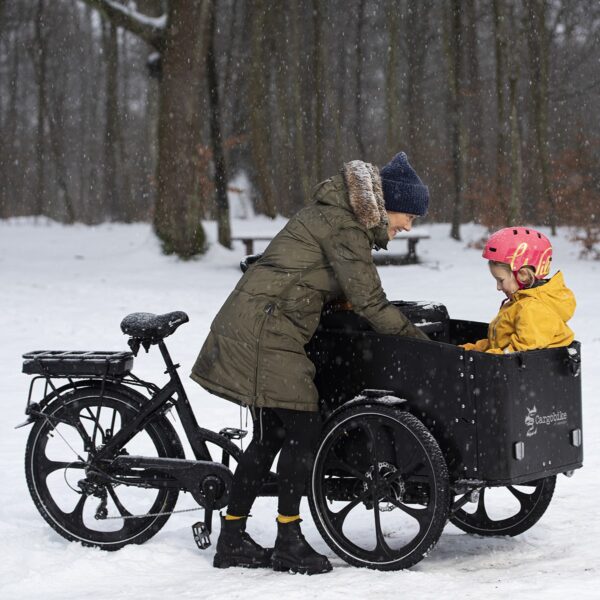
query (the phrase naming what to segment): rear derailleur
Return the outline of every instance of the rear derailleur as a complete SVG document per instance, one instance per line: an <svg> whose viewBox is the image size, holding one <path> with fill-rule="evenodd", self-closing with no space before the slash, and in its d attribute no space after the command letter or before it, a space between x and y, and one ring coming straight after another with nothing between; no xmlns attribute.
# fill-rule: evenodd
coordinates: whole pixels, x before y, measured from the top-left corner
<svg viewBox="0 0 600 600"><path fill-rule="evenodd" d="M99 498L100 502L96 510L94 517L97 520L102 520L106 519L108 515L107 502L108 493L105 486L98 484L87 479L82 479L77 484L80 489L82 494L88 496L93 496Z"/></svg>

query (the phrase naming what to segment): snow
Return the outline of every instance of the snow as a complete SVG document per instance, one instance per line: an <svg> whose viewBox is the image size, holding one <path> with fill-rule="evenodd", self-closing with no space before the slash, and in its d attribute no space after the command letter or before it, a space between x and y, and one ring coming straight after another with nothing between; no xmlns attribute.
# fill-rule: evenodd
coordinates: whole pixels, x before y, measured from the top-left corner
<svg viewBox="0 0 600 600"><path fill-rule="evenodd" d="M510 539L469 536L449 524L432 554L408 571L386 573L356 569L335 556L320 538L304 502L302 508L306 536L316 549L327 554L335 567L331 574L312 577L293 576L266 570L215 570L211 565L215 546L201 553L193 544L191 528L202 512L174 515L162 531L143 546L130 546L114 554L86 548L60 538L40 517L28 493L23 472L23 457L28 428L12 428L23 420L30 377L21 374L21 354L32 349L128 349L118 326L127 313L143 311L160 314L183 309L191 319L166 341L174 360L182 364L181 374L199 422L214 430L241 424L239 411L233 404L214 398L186 377L208 330L211 320L239 278L243 244L237 244L232 252L213 244L205 258L184 262L162 255L149 225L64 226L47 221L16 219L0 222L0 332L0 377L5 416L0 441L0 467L3 477L0 511L0 597L57 599L130 598L304 598L317 594L321 598L459 598L535 598L598 598L600 534L597 504L600 493L599 468L600 410L596 401L600 380L597 358L600 352L600 263L578 260L578 249L568 239L568 231L563 229L555 240L554 269L562 269L579 302L571 325L583 346L584 441L585 465L570 480L560 475L553 502L540 522L526 533ZM422 265L380 267L379 271L389 299L445 303L452 317L488 321L495 315L501 299L478 251L466 245L484 234L482 227L463 226L463 243L449 239L449 225L427 225L431 238L418 244ZM276 503L272 498L260 498L255 505L248 529L260 544L274 543ZM162 384L165 380L164 367L156 348L135 358L134 373ZM233 222L234 234L275 234L285 221L254 217ZM194 508L193 500L182 494L177 509ZM216 223L205 223L210 239L216 239Z"/></svg>
<svg viewBox="0 0 600 600"><path fill-rule="evenodd" d="M158 17L151 17L139 12L132 7L127 7L118 2L111 0L104 0L106 4L107 4L116 11L121 13L125 16L135 21L141 25L151 27L160 30L165 29L167 24L167 17L166 13Z"/></svg>

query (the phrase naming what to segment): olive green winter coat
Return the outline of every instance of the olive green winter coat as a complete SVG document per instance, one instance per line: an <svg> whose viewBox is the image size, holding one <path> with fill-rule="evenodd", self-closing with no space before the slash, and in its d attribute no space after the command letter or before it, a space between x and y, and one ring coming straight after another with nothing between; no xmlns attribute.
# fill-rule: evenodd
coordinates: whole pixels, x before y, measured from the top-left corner
<svg viewBox="0 0 600 600"><path fill-rule="evenodd" d="M299 211L274 238L262 256L242 277L212 323L210 332L192 369L191 377L211 393L244 405L310 411L318 410L318 395L313 380L315 369L304 349L318 326L323 305L329 301L343 299L350 301L354 311L366 318L377 332L426 338L386 297L371 255L373 245L387 247L387 222L378 170L368 163L353 161L344 165L343 173L318 184L313 193L314 203Z"/></svg>

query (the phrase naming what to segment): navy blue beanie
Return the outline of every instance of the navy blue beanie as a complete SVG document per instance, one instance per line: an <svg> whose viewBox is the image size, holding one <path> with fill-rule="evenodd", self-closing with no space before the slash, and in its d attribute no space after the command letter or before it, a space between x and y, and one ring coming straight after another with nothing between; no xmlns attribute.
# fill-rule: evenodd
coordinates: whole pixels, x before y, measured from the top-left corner
<svg viewBox="0 0 600 600"><path fill-rule="evenodd" d="M429 192L408 161L407 156L404 152L400 152L386 165L380 171L385 208L389 211L424 216L427 212L429 201Z"/></svg>

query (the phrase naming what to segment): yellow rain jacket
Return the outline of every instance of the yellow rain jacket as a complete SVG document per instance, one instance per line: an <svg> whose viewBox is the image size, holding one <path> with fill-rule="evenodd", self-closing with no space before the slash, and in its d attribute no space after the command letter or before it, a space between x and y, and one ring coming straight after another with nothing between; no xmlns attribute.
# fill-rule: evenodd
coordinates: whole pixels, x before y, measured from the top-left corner
<svg viewBox="0 0 600 600"><path fill-rule="evenodd" d="M504 303L495 319L489 325L488 338L462 345L464 349L499 354L529 350L567 346L574 340L574 332L565 324L574 314L576 303L573 292L565 286L562 273L559 272L545 284L532 288L520 290L514 293L512 299Z"/></svg>

